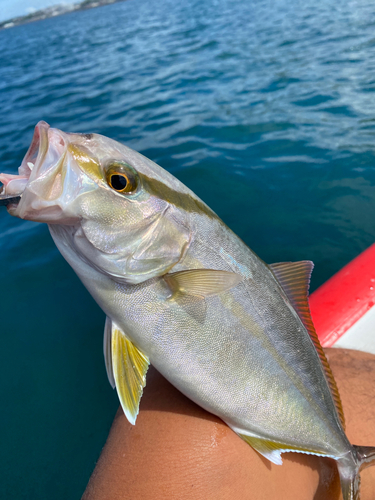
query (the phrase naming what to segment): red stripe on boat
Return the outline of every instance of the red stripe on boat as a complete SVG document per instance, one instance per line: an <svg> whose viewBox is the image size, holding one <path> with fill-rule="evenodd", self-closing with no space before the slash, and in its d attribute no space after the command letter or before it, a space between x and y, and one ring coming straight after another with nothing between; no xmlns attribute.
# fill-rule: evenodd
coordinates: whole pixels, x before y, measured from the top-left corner
<svg viewBox="0 0 375 500"><path fill-rule="evenodd" d="M326 347L330 347L375 304L375 243L344 267L310 295L310 307L313 320L321 344Z"/></svg>

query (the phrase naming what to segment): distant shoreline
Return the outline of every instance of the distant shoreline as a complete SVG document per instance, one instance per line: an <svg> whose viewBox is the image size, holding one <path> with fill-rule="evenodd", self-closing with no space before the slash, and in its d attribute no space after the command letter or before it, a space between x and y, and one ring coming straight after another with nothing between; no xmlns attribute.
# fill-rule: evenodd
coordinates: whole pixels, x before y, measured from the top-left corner
<svg viewBox="0 0 375 500"><path fill-rule="evenodd" d="M42 9L23 16L19 16L0 22L0 30L6 29L40 20L58 16L71 12L76 11L89 9L126 0L84 0L81 2L68 5L66 4L60 4Z"/></svg>

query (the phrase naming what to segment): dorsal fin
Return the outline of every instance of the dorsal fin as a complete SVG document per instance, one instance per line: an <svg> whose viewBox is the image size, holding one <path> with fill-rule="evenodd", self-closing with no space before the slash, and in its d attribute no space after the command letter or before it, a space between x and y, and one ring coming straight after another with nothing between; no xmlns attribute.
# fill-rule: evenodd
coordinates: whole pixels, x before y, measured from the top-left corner
<svg viewBox="0 0 375 500"><path fill-rule="evenodd" d="M302 261L298 262L283 262L269 265L271 270L282 287L307 330L311 338L322 363L324 370L332 395L342 425L345 430L345 423L343 410L341 400L335 380L328 362L315 330L311 316L308 299L308 293L313 263L310 261Z"/></svg>

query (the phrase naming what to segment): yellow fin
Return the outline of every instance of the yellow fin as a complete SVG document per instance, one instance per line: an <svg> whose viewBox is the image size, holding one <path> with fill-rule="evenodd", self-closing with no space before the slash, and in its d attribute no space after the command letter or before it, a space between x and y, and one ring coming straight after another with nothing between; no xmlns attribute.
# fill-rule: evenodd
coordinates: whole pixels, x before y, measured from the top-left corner
<svg viewBox="0 0 375 500"><path fill-rule="evenodd" d="M345 422L341 399L338 390L335 380L328 362L315 330L311 316L308 299L308 292L313 264L311 261L301 261L299 262L285 262L273 264L269 266L275 276L282 287L307 330L319 356L327 379L340 421L345 430Z"/></svg>
<svg viewBox="0 0 375 500"><path fill-rule="evenodd" d="M112 355L112 349L111 345L112 341L112 320L107 316L106 319L104 331L103 348L105 363L106 370L108 379L112 388L115 389L115 382L113 374Z"/></svg>
<svg viewBox="0 0 375 500"><path fill-rule="evenodd" d="M327 456L327 455L319 452L301 447L279 443L257 437L245 435L238 433L239 436L260 454L269 460L277 465L282 465L281 453L286 452L295 452L318 455Z"/></svg>
<svg viewBox="0 0 375 500"><path fill-rule="evenodd" d="M195 269L191 270L187 270L165 275L164 278L174 294L182 294L180 293L202 297L211 296L227 290L237 285L242 280L241 276L235 273L221 270L203 269Z"/></svg>
<svg viewBox="0 0 375 500"><path fill-rule="evenodd" d="M112 360L114 380L121 405L126 416L130 423L134 425L139 411L139 405L143 390L146 384L146 375L149 365L149 360L125 335L113 322L112 324Z"/></svg>

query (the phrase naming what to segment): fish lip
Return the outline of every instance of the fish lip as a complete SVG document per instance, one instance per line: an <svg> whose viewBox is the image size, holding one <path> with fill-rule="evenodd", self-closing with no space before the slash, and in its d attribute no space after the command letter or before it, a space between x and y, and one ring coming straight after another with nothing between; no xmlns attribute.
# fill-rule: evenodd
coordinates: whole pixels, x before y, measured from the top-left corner
<svg viewBox="0 0 375 500"><path fill-rule="evenodd" d="M25 175L30 177L33 168L38 168L42 164L45 157L47 153L49 144L48 133L49 128L50 130L50 125L44 121L39 121L35 127L33 137L28 150L19 168L19 175ZM31 163L30 162L34 164L34 167L30 168L28 164Z"/></svg>
<svg viewBox="0 0 375 500"><path fill-rule="evenodd" d="M0 180L3 184L0 188L0 206L6 206L8 210L10 209L14 210L18 205L21 200L24 191L29 181L33 168L38 169L39 165L41 165L48 150L48 131L50 127L46 122L40 121L35 127L32 140L27 152L23 159L18 171L18 175L4 174L0 174ZM16 184L23 188L15 191L13 186L8 186L12 181L16 181L18 183ZM28 165L33 164L32 168Z"/></svg>

